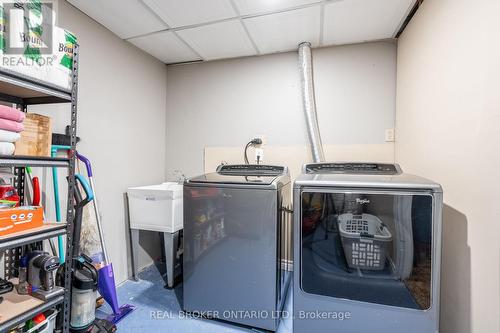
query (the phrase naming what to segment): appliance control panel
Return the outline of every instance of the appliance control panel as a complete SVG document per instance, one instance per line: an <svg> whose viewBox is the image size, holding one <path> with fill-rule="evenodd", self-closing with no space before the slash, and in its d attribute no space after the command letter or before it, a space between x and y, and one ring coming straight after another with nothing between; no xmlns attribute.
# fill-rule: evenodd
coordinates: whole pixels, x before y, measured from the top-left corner
<svg viewBox="0 0 500 333"><path fill-rule="evenodd" d="M264 165L258 164L250 164L248 165L244 164L239 165L220 165L217 169L217 173L225 175L257 175L276 176L285 174L289 174L287 168L283 166Z"/></svg>
<svg viewBox="0 0 500 333"><path fill-rule="evenodd" d="M304 168L304 172L308 174L336 174L359 174L394 175L402 173L399 165L395 164L371 163L365 163L355 162L353 163L321 163L307 164Z"/></svg>

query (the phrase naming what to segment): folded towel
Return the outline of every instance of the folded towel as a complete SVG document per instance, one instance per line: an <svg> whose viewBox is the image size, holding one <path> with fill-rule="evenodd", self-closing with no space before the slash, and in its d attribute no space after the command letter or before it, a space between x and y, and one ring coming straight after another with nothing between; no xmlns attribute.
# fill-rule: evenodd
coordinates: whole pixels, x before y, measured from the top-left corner
<svg viewBox="0 0 500 333"><path fill-rule="evenodd" d="M18 133L23 131L24 129L24 125L21 123L11 120L0 118L0 129L1 129Z"/></svg>
<svg viewBox="0 0 500 333"><path fill-rule="evenodd" d="M14 108L8 106L2 105L0 105L0 118L6 119L18 122L20 122L24 121L25 117L25 113Z"/></svg>
<svg viewBox="0 0 500 333"><path fill-rule="evenodd" d="M19 140L21 136L19 133L14 132L0 129L0 142L6 142L11 143L15 142Z"/></svg>
<svg viewBox="0 0 500 333"><path fill-rule="evenodd" d="M15 149L15 145L13 143L5 142L0 142L0 155L11 155L13 154Z"/></svg>

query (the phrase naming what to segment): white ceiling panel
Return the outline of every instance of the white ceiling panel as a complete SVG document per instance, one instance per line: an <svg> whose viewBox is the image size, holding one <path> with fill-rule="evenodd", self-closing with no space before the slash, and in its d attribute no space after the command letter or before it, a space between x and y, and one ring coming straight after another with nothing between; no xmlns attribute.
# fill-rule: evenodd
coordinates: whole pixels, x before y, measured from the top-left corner
<svg viewBox="0 0 500 333"><path fill-rule="evenodd" d="M72 4L119 36L166 63L170 63L231 58L295 50L300 42L307 41L314 46L338 45L376 40L394 37L395 33L417 0L99 0L67 0Z"/></svg>
<svg viewBox="0 0 500 333"><path fill-rule="evenodd" d="M243 27L239 20L232 20L178 31L177 33L206 60L255 55L256 52Z"/></svg>
<svg viewBox="0 0 500 333"><path fill-rule="evenodd" d="M324 45L341 44L360 42L394 37L394 34L416 0L344 0L331 2L325 5L324 29Z"/></svg>
<svg viewBox="0 0 500 333"><path fill-rule="evenodd" d="M236 17L237 15L229 0L141 0L147 5L170 26L174 28L211 22L223 19L232 18Z"/></svg>
<svg viewBox="0 0 500 333"><path fill-rule="evenodd" d="M110 30L120 37L124 39L161 30L165 29L166 25L148 8L138 0L107 0L103 1L75 0L67 0L73 5Z"/></svg>
<svg viewBox="0 0 500 333"><path fill-rule="evenodd" d="M167 64L191 61L201 60L200 57L187 46L172 32L168 31L165 31L145 36L129 39L128 41Z"/></svg>
<svg viewBox="0 0 500 333"><path fill-rule="evenodd" d="M314 6L301 9L245 19L244 22L248 30L250 35L262 53L270 53L297 49L298 44L302 42L307 41L311 43L313 47L319 45L320 27L320 6Z"/></svg>
<svg viewBox="0 0 500 333"><path fill-rule="evenodd" d="M319 3L322 1L320 0L233 0L241 15L249 15L262 13L266 13L278 10L282 10L308 4Z"/></svg>

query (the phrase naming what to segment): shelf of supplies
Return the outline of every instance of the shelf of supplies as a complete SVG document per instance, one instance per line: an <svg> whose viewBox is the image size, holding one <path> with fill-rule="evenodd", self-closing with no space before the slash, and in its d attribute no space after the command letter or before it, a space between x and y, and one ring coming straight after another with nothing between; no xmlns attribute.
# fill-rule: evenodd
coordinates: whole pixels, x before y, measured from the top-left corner
<svg viewBox="0 0 500 333"><path fill-rule="evenodd" d="M38 314L47 310L63 302L64 298L63 296L57 296L45 302L29 295L19 295L14 287L14 290L8 293L1 295L0 296L3 297L3 301L0 305L0 332L5 332L22 323L32 318Z"/></svg>
<svg viewBox="0 0 500 333"><path fill-rule="evenodd" d="M54 157L50 157L28 156L14 156L0 155L0 166L7 166L22 167L26 166L37 167L69 167L70 158Z"/></svg>
<svg viewBox="0 0 500 333"><path fill-rule="evenodd" d="M73 53L73 70L71 75L72 83L70 89L61 87L55 84L21 74L4 67L0 68L0 101L15 104L17 108L27 112L27 106L37 104L70 103L70 107L72 134L76 134L75 130L77 118L78 56L79 58L78 44L74 44ZM67 260L64 265L65 273L62 283L66 289L64 295L56 296L45 302L29 296L18 295L16 291L2 295L4 301L0 303L0 333L4 332L57 305L62 305L61 318L63 333L68 332L69 328L70 300L72 260ZM0 237L0 251L48 239L65 234L71 229L71 221L69 226L65 223L47 223L40 227ZM64 158L60 157L12 156L0 155L0 167L18 168L29 167L51 167L66 168L69 174L75 160L75 155ZM23 185L22 172L15 172L15 181L21 186ZM66 245L67 257L72 258L73 246L69 241ZM74 183L70 182L67 191L72 192ZM69 204L66 212L70 213L72 208ZM12 254L6 253L9 257L13 258Z"/></svg>
<svg viewBox="0 0 500 333"><path fill-rule="evenodd" d="M71 100L71 92L46 82L34 79L18 73L13 72L4 68L0 70L0 99L14 103L21 104L65 103L70 102Z"/></svg>
<svg viewBox="0 0 500 333"><path fill-rule="evenodd" d="M0 251L2 251L10 248L24 245L43 240L52 238L57 236L66 234L66 223L50 223L46 222L42 227L35 228L3 236L0 236Z"/></svg>

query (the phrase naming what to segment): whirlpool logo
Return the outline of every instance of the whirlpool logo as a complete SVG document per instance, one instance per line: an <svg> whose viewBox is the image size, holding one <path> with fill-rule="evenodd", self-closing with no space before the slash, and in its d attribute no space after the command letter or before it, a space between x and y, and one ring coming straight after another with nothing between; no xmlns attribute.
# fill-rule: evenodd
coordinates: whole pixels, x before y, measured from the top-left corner
<svg viewBox="0 0 500 333"><path fill-rule="evenodd" d="M367 204L371 202L369 201L371 200L367 199L356 198L356 203L359 204Z"/></svg>

